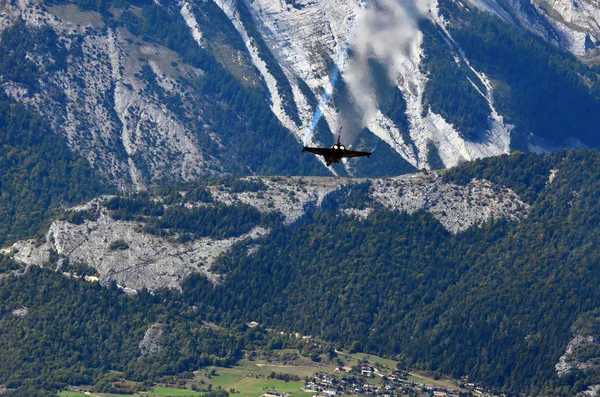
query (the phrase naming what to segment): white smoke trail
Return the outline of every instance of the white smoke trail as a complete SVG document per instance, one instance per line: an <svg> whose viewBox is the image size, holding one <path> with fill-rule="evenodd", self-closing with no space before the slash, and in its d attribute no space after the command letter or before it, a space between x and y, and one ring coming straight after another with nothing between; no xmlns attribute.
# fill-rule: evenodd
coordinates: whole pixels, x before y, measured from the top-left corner
<svg viewBox="0 0 600 397"><path fill-rule="evenodd" d="M368 61L373 58L386 67L389 80L395 83L404 79L408 69L416 67L410 60L417 58L419 36L418 21L426 16L436 0L370 0L361 2L361 8L351 26L348 37L338 54L337 59L312 120L310 127L306 129L303 135L303 143L306 145L310 137L314 132L338 80L342 75L352 95L352 101L356 108L352 110L359 113L358 125L353 125L356 117L339 115L352 120L348 122L343 120L337 123L344 126L345 136L351 139L347 134L353 135L373 121L377 115L379 105L374 90L374 84ZM345 113L341 108L338 112Z"/></svg>
<svg viewBox="0 0 600 397"><path fill-rule="evenodd" d="M370 59L374 58L387 68L389 78L394 83L401 79L402 72L406 70L406 64L407 60L416 58L414 52L418 47L414 45L419 39L418 21L426 15L434 0L371 0L368 7L358 20L357 34L352 46L353 56L344 72L344 77L355 99L362 109L364 125L368 125L377 114L377 100L373 91L373 83L368 63Z"/></svg>
<svg viewBox="0 0 600 397"><path fill-rule="evenodd" d="M328 104L336 84L341 74L341 68L343 68L347 60L351 44L354 38L357 25L357 19L351 24L347 38L344 42L337 54L337 58L332 67L327 83L324 88L324 92L314 113L311 124L305 131L302 138L304 147L306 146L310 137L312 136L321 118L322 118L324 109ZM361 10L365 9L368 3L368 0L361 0L360 8L357 15L360 15Z"/></svg>

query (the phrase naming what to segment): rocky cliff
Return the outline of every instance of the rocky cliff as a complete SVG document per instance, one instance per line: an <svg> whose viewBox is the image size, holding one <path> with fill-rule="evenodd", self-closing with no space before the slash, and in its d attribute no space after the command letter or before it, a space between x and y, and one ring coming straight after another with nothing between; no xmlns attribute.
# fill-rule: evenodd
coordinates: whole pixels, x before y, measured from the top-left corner
<svg viewBox="0 0 600 397"><path fill-rule="evenodd" d="M166 288L177 288L185 277L194 272L202 273L216 284L221 279L210 271L218 258L239 242L259 244L269 233L268 225L263 225L259 222L250 224L247 232L228 233L233 237L207 237L182 239L182 234L172 226L159 233L146 226L166 221L172 215L142 216L135 220L114 219L119 217L110 204L111 197L104 197L70 210L71 220L55 220L43 241L29 240L19 242L2 251L18 261L30 265L44 265L54 261L57 270L66 271L73 265L84 264L93 268L100 277L100 282L106 284L115 281L119 285L130 290ZM227 209L239 204L254 208L263 214L276 214L284 224L290 225L302 217L306 212L321 208L340 211L340 215L366 217L377 208L410 213L417 211L428 211L450 232L457 233L492 219L518 220L528 213L529 207L511 190L483 180L474 180L465 186L444 183L437 173L421 173L385 179L301 178L249 178L246 182L259 185L259 189L236 189L220 183L206 187L213 199L208 202L191 199L185 190L171 194L184 199L176 204L166 204L173 200L163 196L154 197L152 201L167 209L178 207L183 211L201 208L214 209L215 214L223 204ZM353 192L370 205L356 207L351 204L331 206L332 200L338 202ZM77 214L94 214L77 218ZM184 212L184 216L190 217L194 214ZM214 231L219 232L219 226L213 226ZM227 218L226 213L221 213L220 217ZM223 230L232 227L226 224Z"/></svg>

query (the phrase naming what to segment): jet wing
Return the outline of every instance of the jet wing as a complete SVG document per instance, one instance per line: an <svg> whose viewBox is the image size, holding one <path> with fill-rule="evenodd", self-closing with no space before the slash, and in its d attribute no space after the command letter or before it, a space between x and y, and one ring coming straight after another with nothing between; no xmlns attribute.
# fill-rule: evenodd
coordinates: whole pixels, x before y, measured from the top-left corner
<svg viewBox="0 0 600 397"><path fill-rule="evenodd" d="M344 156L342 157L356 157L365 156L370 157L371 153L371 152L356 151L348 150L344 150L342 155Z"/></svg>
<svg viewBox="0 0 600 397"><path fill-rule="evenodd" d="M303 153L304 151L308 151L319 155L326 156L330 155L333 151L334 153L334 149L328 148L322 148L308 147L304 147L303 149Z"/></svg>

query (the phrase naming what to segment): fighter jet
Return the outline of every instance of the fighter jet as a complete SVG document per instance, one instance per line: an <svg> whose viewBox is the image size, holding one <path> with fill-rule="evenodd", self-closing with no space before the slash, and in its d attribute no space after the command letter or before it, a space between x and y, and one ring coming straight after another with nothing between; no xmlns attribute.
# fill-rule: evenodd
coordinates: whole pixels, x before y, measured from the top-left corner
<svg viewBox="0 0 600 397"><path fill-rule="evenodd" d="M347 150L344 145L340 143L341 133L342 127L339 128L338 134L338 138L337 143L330 148L326 148L304 147L302 151L307 151L323 156L326 162L326 166L331 166L332 163L338 163L342 158L347 157L357 157L366 156L370 158L371 152L367 152Z"/></svg>

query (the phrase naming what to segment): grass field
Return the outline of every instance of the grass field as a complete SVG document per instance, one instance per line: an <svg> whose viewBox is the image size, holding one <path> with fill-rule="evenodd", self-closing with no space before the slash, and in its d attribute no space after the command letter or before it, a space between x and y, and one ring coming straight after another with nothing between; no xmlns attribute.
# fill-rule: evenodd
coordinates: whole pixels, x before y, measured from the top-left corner
<svg viewBox="0 0 600 397"><path fill-rule="evenodd" d="M236 392L230 396L234 397L236 396L243 397L259 397L268 390L275 390L285 392L290 392L292 397L305 397L309 395L300 390L304 385L304 381L292 381L286 382L282 380L275 379L271 379L267 377L272 371L297 374L298 376L306 374L311 374L315 372L315 368L303 368L299 371L294 371L295 367L281 366L261 366L252 362L246 361L239 366L228 368L215 368L218 374L204 381L213 385L213 390L218 386L227 391L233 388Z"/></svg>
<svg viewBox="0 0 600 397"><path fill-rule="evenodd" d="M164 387L155 387L152 391L148 392L137 393L133 395L114 394L104 393L96 393L86 394L81 392L67 391L63 391L58 393L58 397L124 397L143 396L166 397L170 397L187 396L191 397L200 396L205 393L188 390Z"/></svg>
<svg viewBox="0 0 600 397"><path fill-rule="evenodd" d="M132 397L133 395L114 394L100 393L96 393L86 394L82 392L68 391L62 391L58 393L58 397Z"/></svg>
<svg viewBox="0 0 600 397"><path fill-rule="evenodd" d="M357 353L353 355L350 356L362 360L367 360L373 363L378 363L391 369L391 370L396 369L397 362L393 360L387 359L372 355L361 353Z"/></svg>
<svg viewBox="0 0 600 397"><path fill-rule="evenodd" d="M205 393L190 390L180 389L164 387L155 387L153 390L147 393L148 396L174 397L181 396L200 396Z"/></svg>
<svg viewBox="0 0 600 397"><path fill-rule="evenodd" d="M419 373L415 372L411 372L408 378L408 380L413 382L431 385L445 388L454 389L459 389L465 391L466 389L459 388L455 382L450 379L441 378L436 380L431 377L424 374Z"/></svg>

